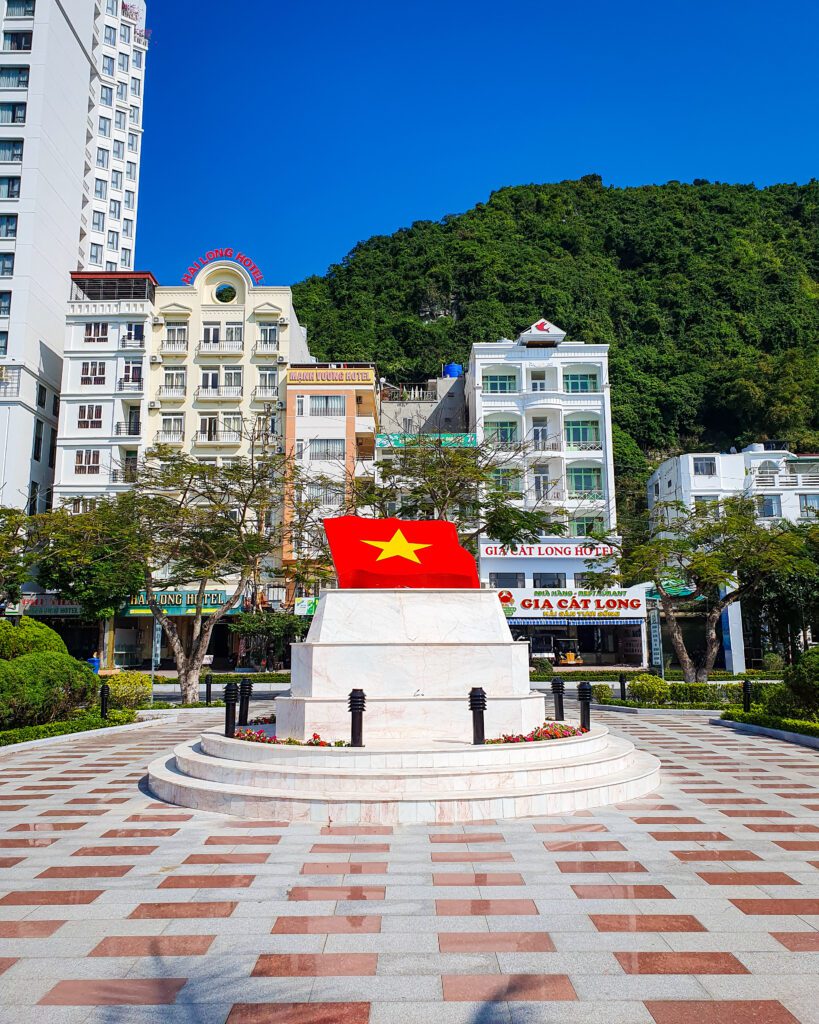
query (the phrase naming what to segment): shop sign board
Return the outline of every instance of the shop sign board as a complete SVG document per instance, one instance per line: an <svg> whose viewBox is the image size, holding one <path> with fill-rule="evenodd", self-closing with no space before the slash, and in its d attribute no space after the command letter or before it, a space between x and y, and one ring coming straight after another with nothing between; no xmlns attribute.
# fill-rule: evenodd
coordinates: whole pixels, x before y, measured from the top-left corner
<svg viewBox="0 0 819 1024"><path fill-rule="evenodd" d="M417 442L419 438L431 440L440 443L441 447L458 448L477 447L477 435L473 433L435 433L423 434L381 433L376 435L376 448L404 448L409 443Z"/></svg>
<svg viewBox="0 0 819 1024"><path fill-rule="evenodd" d="M373 367L338 367L332 368L322 367L320 368L292 368L288 371L287 380L289 385L296 384L354 384L375 385L375 372Z"/></svg>
<svg viewBox="0 0 819 1024"><path fill-rule="evenodd" d="M34 617L81 617L83 613L80 605L54 594L42 593L44 594L24 594L18 603L7 605L5 611L6 616L23 615Z"/></svg>
<svg viewBox="0 0 819 1024"><path fill-rule="evenodd" d="M317 597L305 597L295 599L294 606L294 613L297 615L311 616L315 614L319 598Z"/></svg>
<svg viewBox="0 0 819 1024"><path fill-rule="evenodd" d="M231 260L243 266L251 276L255 284L260 284L263 279L263 273L248 255L232 247L220 247L209 250L200 256L193 259L187 269L186 273L182 275L182 284L190 285L200 270L212 262L219 260Z"/></svg>
<svg viewBox="0 0 819 1024"><path fill-rule="evenodd" d="M611 545L572 540L558 539L554 541L513 546L504 546L491 541L481 541L480 552L482 558L496 557L531 558L606 558L615 555L615 549Z"/></svg>
<svg viewBox="0 0 819 1024"><path fill-rule="evenodd" d="M578 589L543 589L527 588L505 589L497 591L506 618L518 617L527 619L558 620L563 621L575 619L608 621L624 619L646 618L645 589L642 585L626 589L615 589L598 591Z"/></svg>
<svg viewBox="0 0 819 1024"><path fill-rule="evenodd" d="M173 616L195 615L198 592L193 590L174 590L161 591L156 594L158 604L166 614ZM145 592L141 592L132 597L130 602L124 606L120 613L125 616L150 616L152 612L148 604ZM227 600L227 592L223 589L216 589L205 592L202 610L204 614L212 614L220 610ZM235 614L241 611L241 601L240 603L226 614Z"/></svg>

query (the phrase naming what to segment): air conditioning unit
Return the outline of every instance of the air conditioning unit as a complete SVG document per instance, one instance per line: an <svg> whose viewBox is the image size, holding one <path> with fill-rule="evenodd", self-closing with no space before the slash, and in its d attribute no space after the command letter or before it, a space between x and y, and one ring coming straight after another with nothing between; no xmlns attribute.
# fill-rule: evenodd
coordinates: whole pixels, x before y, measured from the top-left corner
<svg viewBox="0 0 819 1024"><path fill-rule="evenodd" d="M152 319L152 324L155 325L160 325L164 323L164 319L162 317L158 316L154 316Z"/></svg>
<svg viewBox="0 0 819 1024"><path fill-rule="evenodd" d="M148 402L148 409L158 409L161 407L161 403L157 400L153 400Z"/></svg>
<svg viewBox="0 0 819 1024"><path fill-rule="evenodd" d="M281 400L277 401L276 406L277 410L283 410L286 408L286 404L284 400Z"/></svg>
<svg viewBox="0 0 819 1024"><path fill-rule="evenodd" d="M281 443L276 446L276 453L279 454L283 454L284 452L284 447Z"/></svg>
<svg viewBox="0 0 819 1024"><path fill-rule="evenodd" d="M155 354L150 356L149 361L152 364L162 364L162 358L159 354Z"/></svg>
<svg viewBox="0 0 819 1024"><path fill-rule="evenodd" d="M277 358L277 363L282 364L286 362L286 357L282 355L278 355Z"/></svg>
<svg viewBox="0 0 819 1024"><path fill-rule="evenodd" d="M289 324L289 320L287 317L281 316L283 317L278 318L278 324L284 326L288 324Z"/></svg>

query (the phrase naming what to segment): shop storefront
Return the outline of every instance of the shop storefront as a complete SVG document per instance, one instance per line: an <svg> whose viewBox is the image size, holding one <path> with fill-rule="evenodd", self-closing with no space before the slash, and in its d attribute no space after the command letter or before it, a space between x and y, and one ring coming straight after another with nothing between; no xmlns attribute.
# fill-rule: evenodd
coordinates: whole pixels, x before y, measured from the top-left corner
<svg viewBox="0 0 819 1024"><path fill-rule="evenodd" d="M6 606L5 613L6 617L27 616L41 620L60 635L71 655L81 659L89 658L98 648L100 633L99 623L83 619L81 606L63 598L56 594L28 592L23 594L20 601Z"/></svg>

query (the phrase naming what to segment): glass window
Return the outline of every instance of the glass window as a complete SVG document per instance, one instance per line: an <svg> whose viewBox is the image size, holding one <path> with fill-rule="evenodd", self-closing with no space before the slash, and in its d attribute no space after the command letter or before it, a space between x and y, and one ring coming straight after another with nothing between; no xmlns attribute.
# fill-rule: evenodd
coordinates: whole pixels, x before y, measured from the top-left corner
<svg viewBox="0 0 819 1024"><path fill-rule="evenodd" d="M28 515L35 515L38 511L40 486L37 481L31 480L29 487L29 495L27 509Z"/></svg>
<svg viewBox="0 0 819 1024"><path fill-rule="evenodd" d="M75 454L75 474L80 475L98 475L100 464L100 450L78 450Z"/></svg>
<svg viewBox="0 0 819 1024"><path fill-rule="evenodd" d="M51 469L55 468L56 461L57 439L57 428L51 427L49 431L49 439L48 464Z"/></svg>
<svg viewBox="0 0 819 1024"><path fill-rule="evenodd" d="M525 587L525 573L502 573L489 573L489 583L490 587L498 589L512 589Z"/></svg>
<svg viewBox="0 0 819 1024"><path fill-rule="evenodd" d="M113 89L109 86L102 85L100 89L100 105L111 107L113 104Z"/></svg>
<svg viewBox="0 0 819 1024"><path fill-rule="evenodd" d="M567 467L567 473L568 487L570 495L581 495L585 496L602 495L602 470L598 467Z"/></svg>
<svg viewBox="0 0 819 1024"><path fill-rule="evenodd" d="M111 199L109 205L109 215L115 219L120 219L121 215L121 201L113 199Z"/></svg>
<svg viewBox="0 0 819 1024"><path fill-rule="evenodd" d="M143 60L143 56L141 51L135 50L132 55L132 66L137 69L142 67Z"/></svg>
<svg viewBox="0 0 819 1024"><path fill-rule="evenodd" d="M128 98L128 87L126 82L118 82L116 87L117 95L117 100L121 102L127 102Z"/></svg>
<svg viewBox="0 0 819 1024"><path fill-rule="evenodd" d="M241 342L243 339L243 324L240 322L227 322L225 329L225 341Z"/></svg>
<svg viewBox="0 0 819 1024"><path fill-rule="evenodd" d="M125 338L128 340L133 340L144 341L144 324L140 322L135 322L133 323L127 323L125 329Z"/></svg>
<svg viewBox="0 0 819 1024"><path fill-rule="evenodd" d="M8 214L6 215L0 215L0 238L16 238L17 232L17 214Z"/></svg>
<svg viewBox="0 0 819 1024"><path fill-rule="evenodd" d="M115 250L119 248L119 231L109 230L107 237L107 248Z"/></svg>
<svg viewBox="0 0 819 1024"><path fill-rule="evenodd" d="M137 135L133 133L128 133L128 151L135 153L138 151L138 139Z"/></svg>
<svg viewBox="0 0 819 1024"><path fill-rule="evenodd" d="M4 330L0 332L0 356L6 356L8 349L8 330Z"/></svg>
<svg viewBox="0 0 819 1024"><path fill-rule="evenodd" d="M15 51L30 51L32 44L32 32L4 32L3 37L3 49L8 52Z"/></svg>
<svg viewBox="0 0 819 1024"><path fill-rule="evenodd" d="M111 175L111 185L112 189L120 190L122 187L122 170L112 170Z"/></svg>
<svg viewBox="0 0 819 1024"><path fill-rule="evenodd" d="M85 322L84 339L87 342L107 342L108 338L108 330L109 326L107 322L95 321L97 322Z"/></svg>
<svg viewBox="0 0 819 1024"><path fill-rule="evenodd" d="M18 162L22 161L23 155L23 140L0 140L0 162Z"/></svg>
<svg viewBox="0 0 819 1024"><path fill-rule="evenodd" d="M138 125L139 123L139 118L140 114L138 106L131 105L130 107L129 114L131 123Z"/></svg>
<svg viewBox="0 0 819 1024"><path fill-rule="evenodd" d="M94 194L97 199L105 200L107 197L108 184L106 180L97 178L95 182Z"/></svg>
<svg viewBox="0 0 819 1024"><path fill-rule="evenodd" d="M568 420L565 424L565 438L567 447L575 447L583 449L595 449L600 447L600 432L598 420Z"/></svg>
<svg viewBox="0 0 819 1024"><path fill-rule="evenodd" d="M187 341L187 324L183 322L166 322L166 337L168 341L178 341L183 342Z"/></svg>
<svg viewBox="0 0 819 1024"><path fill-rule="evenodd" d="M0 104L0 124L24 124L26 119L26 104L21 102L16 103L4 102Z"/></svg>
<svg viewBox="0 0 819 1024"><path fill-rule="evenodd" d="M693 500L695 509L704 509L706 506L719 503L719 497L714 495L694 495Z"/></svg>
<svg viewBox="0 0 819 1024"><path fill-rule="evenodd" d="M44 423L38 419L35 422L35 426L33 444L33 451L32 456L35 461L40 461L42 456L42 451L44 431Z"/></svg>
<svg viewBox="0 0 819 1024"><path fill-rule="evenodd" d="M522 488L521 479L521 471L515 468L506 467L493 469L491 475L494 487L498 490L509 493L520 493Z"/></svg>
<svg viewBox="0 0 819 1024"><path fill-rule="evenodd" d="M141 93L141 83L140 78L132 77L130 81L131 92L133 96L139 97Z"/></svg>
<svg viewBox="0 0 819 1024"><path fill-rule="evenodd" d="M103 259L103 248L101 244L97 243L90 244L89 261L92 265L101 266Z"/></svg>
<svg viewBox="0 0 819 1024"><path fill-rule="evenodd" d="M119 70L125 72L129 71L130 64L129 59L129 55L126 53L119 53L118 58L118 66Z"/></svg>
<svg viewBox="0 0 819 1024"><path fill-rule="evenodd" d="M514 443L518 441L518 429L516 421L494 421L485 423L486 438L488 440L500 443Z"/></svg>
<svg viewBox="0 0 819 1024"><path fill-rule="evenodd" d="M132 191L126 190L124 194L124 205L125 209L131 210L135 210L135 193Z"/></svg>
<svg viewBox="0 0 819 1024"><path fill-rule="evenodd" d="M47 401L47 388L42 384L37 384L37 395L36 400L38 407L45 408Z"/></svg>
<svg viewBox="0 0 819 1024"><path fill-rule="evenodd" d="M123 220L122 229L122 234L124 238L133 238L133 220L127 218Z"/></svg>
<svg viewBox="0 0 819 1024"><path fill-rule="evenodd" d="M126 116L124 111L118 110L115 113L115 123L117 130L125 131L127 125L127 121Z"/></svg>
<svg viewBox="0 0 819 1024"><path fill-rule="evenodd" d="M261 322L259 325L259 339L268 346L277 344L278 340L278 325L273 323Z"/></svg>
<svg viewBox="0 0 819 1024"><path fill-rule="evenodd" d="M123 42L129 44L131 41L131 26L124 24L120 24L119 35L119 39Z"/></svg>
<svg viewBox="0 0 819 1024"><path fill-rule="evenodd" d="M33 17L35 12L35 0L7 0L7 4L6 13L7 17Z"/></svg>
<svg viewBox="0 0 819 1024"><path fill-rule="evenodd" d="M564 375L564 391L568 393L581 393L596 392L599 390L598 377L597 373L570 373Z"/></svg>
<svg viewBox="0 0 819 1024"><path fill-rule="evenodd" d="M113 57L109 56L103 56L101 64L103 74L109 77L113 77L115 70Z"/></svg>
<svg viewBox="0 0 819 1024"><path fill-rule="evenodd" d="M711 457L703 458L695 458L693 460L693 471L694 475L705 476L716 476L716 459Z"/></svg>
<svg viewBox="0 0 819 1024"><path fill-rule="evenodd" d="M13 275L14 267L14 253L0 253L0 277L9 277Z"/></svg>
<svg viewBox="0 0 819 1024"><path fill-rule="evenodd" d="M114 158L120 160L124 159L124 144L122 140L114 140L112 148Z"/></svg>
<svg viewBox="0 0 819 1024"><path fill-rule="evenodd" d="M106 45L116 46L116 29L114 26L106 25L104 29L104 33L103 40Z"/></svg>
<svg viewBox="0 0 819 1024"><path fill-rule="evenodd" d="M119 0L106 0L106 13L113 16L118 16L118 6Z"/></svg>
<svg viewBox="0 0 819 1024"><path fill-rule="evenodd" d="M602 530L603 528L603 520L597 517L583 516L574 519L570 521L569 528L570 536L575 537L588 537Z"/></svg>
<svg viewBox="0 0 819 1024"><path fill-rule="evenodd" d="M296 395L296 414L298 418L304 415L305 403L305 395Z"/></svg>
<svg viewBox="0 0 819 1024"><path fill-rule="evenodd" d="M127 268L131 267L132 257L131 248L123 247L120 256L120 266Z"/></svg>
<svg viewBox="0 0 819 1024"><path fill-rule="evenodd" d="M483 390L488 393L513 393L518 390L517 383L517 378L515 374L483 374L482 381Z"/></svg>
<svg viewBox="0 0 819 1024"><path fill-rule="evenodd" d="M81 386L105 385L106 379L106 365L104 360L94 360L90 361L83 361L81 365L81 375L80 382Z"/></svg>
<svg viewBox="0 0 819 1024"><path fill-rule="evenodd" d="M777 518L781 517L781 499L779 495L766 495L757 497L757 507L758 515L762 518Z"/></svg>
<svg viewBox="0 0 819 1024"><path fill-rule="evenodd" d="M105 272L116 272L118 268L116 261L105 261Z"/></svg>
<svg viewBox="0 0 819 1024"><path fill-rule="evenodd" d="M566 585L566 577L565 573L533 573L533 588L564 588Z"/></svg>
<svg viewBox="0 0 819 1024"><path fill-rule="evenodd" d="M232 388L241 391L242 385L242 368L239 366L224 366L223 379L225 388Z"/></svg>
<svg viewBox="0 0 819 1024"><path fill-rule="evenodd" d="M102 425L102 405L87 405L83 404L78 407L78 428L83 429L101 429Z"/></svg>
<svg viewBox="0 0 819 1024"><path fill-rule="evenodd" d="M126 163L126 177L130 180L136 180L137 174L137 167L135 162L130 162L130 161Z"/></svg>
<svg viewBox="0 0 819 1024"><path fill-rule="evenodd" d="M100 232L104 231L105 227L105 213L102 211L92 211L92 230Z"/></svg>
<svg viewBox="0 0 819 1024"><path fill-rule="evenodd" d="M345 439L313 439L309 445L309 457L311 461L325 461L343 459L345 455Z"/></svg>
<svg viewBox="0 0 819 1024"><path fill-rule="evenodd" d="M310 395L310 416L344 416L346 409L346 396L342 395Z"/></svg>
<svg viewBox="0 0 819 1024"><path fill-rule="evenodd" d="M0 294L0 317L10 317L11 292L7 291L2 291Z"/></svg>
<svg viewBox="0 0 819 1024"><path fill-rule="evenodd" d="M13 177L4 176L0 178L0 198L19 198L20 194L20 177Z"/></svg>
<svg viewBox="0 0 819 1024"><path fill-rule="evenodd" d="M29 84L29 66L7 66L0 68L0 88L27 88Z"/></svg>
<svg viewBox="0 0 819 1024"><path fill-rule="evenodd" d="M807 518L819 518L819 494L799 494L800 516Z"/></svg>
<svg viewBox="0 0 819 1024"><path fill-rule="evenodd" d="M110 154L108 150L100 147L101 148L97 148L96 157L96 166L104 169L108 167L109 165Z"/></svg>

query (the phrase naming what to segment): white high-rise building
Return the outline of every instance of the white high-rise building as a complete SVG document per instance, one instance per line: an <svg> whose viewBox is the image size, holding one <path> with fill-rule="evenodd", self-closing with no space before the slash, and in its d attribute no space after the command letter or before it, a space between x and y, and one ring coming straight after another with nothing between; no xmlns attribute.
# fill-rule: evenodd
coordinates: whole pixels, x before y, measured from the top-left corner
<svg viewBox="0 0 819 1024"><path fill-rule="evenodd" d="M0 0L2 43L0 51L0 495L0 504L40 511L50 507L55 461L66 303L71 288L70 272L90 265L117 270L133 265L142 124L142 103L147 42L143 8L113 0Z"/></svg>

